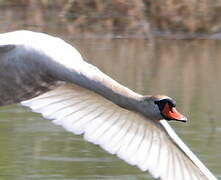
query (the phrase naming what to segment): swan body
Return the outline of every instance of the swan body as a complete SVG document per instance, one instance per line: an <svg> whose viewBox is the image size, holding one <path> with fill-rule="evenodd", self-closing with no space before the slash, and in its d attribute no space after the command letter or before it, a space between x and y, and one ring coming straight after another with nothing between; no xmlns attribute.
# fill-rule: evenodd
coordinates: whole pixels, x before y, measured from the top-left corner
<svg viewBox="0 0 221 180"><path fill-rule="evenodd" d="M103 73L96 67L86 62L75 48L58 38L46 34L28 31L17 31L0 34L0 105L2 106L21 102L22 105L30 107L34 112L41 113L45 118L53 120L52 122L63 127L68 131L78 135L83 134L86 140L98 145L110 153L115 154L121 159L132 165L135 165L143 171L149 171L154 178L159 178L163 180L216 180L216 178L198 159L176 134L169 125L166 120L186 121L185 117L176 111L175 106L175 102L172 98L165 96L143 96L134 92L115 81Z"/></svg>

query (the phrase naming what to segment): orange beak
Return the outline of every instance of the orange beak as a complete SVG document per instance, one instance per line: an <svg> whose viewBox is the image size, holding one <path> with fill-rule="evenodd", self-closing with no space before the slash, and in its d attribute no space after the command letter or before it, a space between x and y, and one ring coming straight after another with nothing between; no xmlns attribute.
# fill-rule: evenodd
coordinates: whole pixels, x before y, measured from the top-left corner
<svg viewBox="0 0 221 180"><path fill-rule="evenodd" d="M165 118L169 120L175 120L183 122L186 122L187 120L187 118L178 112L175 107L171 107L168 103L166 104L165 104L164 108L161 113L162 113Z"/></svg>

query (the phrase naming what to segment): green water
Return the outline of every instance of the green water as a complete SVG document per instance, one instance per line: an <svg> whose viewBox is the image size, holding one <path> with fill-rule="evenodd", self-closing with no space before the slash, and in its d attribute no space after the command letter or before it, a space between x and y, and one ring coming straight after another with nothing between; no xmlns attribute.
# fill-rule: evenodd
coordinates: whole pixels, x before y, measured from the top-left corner
<svg viewBox="0 0 221 180"><path fill-rule="evenodd" d="M221 124L220 115L221 99L220 95L221 83L221 42L212 40L184 41L159 40L155 43L145 40L111 39L74 39L71 35L67 36L62 37L77 47L86 59L97 66L103 71L121 83L138 92L144 94L165 94L174 98L177 100L177 109L189 118L189 122L185 124L175 122L171 124L184 141L217 177L221 177ZM19 105L0 108L0 180L21 180L26 179L41 180L114 179L125 180L148 179L152 179L147 172L142 172L136 168L128 165L114 156L108 154L96 146L84 141L82 137L73 135L54 125L48 120L43 119L40 115L30 112L30 110Z"/></svg>

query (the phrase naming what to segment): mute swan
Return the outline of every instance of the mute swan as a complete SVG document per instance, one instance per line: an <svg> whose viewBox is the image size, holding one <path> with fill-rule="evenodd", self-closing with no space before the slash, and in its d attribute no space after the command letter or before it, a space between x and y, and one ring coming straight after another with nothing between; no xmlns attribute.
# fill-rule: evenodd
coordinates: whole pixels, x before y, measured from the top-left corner
<svg viewBox="0 0 221 180"><path fill-rule="evenodd" d="M84 138L88 141L98 145L109 153L114 154L128 163L136 166L143 171L148 171L155 178L159 178L163 180L216 180L216 178L197 158L179 138L166 121L173 120L186 122L184 121L188 120L175 109L175 102L172 98L165 96L142 96L121 85L100 71L99 69L83 60L80 54L75 48L58 38L46 34L28 31L16 31L14 32L4 33L0 35L0 106L21 102L22 105L30 107L34 112L41 113L45 118L50 119L57 125L63 126L66 130L78 135L84 134Z"/></svg>

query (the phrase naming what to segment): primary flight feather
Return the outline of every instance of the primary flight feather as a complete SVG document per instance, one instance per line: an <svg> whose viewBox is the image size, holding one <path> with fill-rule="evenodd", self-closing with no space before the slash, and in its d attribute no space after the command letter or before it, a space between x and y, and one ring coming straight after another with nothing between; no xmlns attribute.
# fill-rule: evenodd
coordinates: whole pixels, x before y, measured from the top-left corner
<svg viewBox="0 0 221 180"><path fill-rule="evenodd" d="M21 102L22 105L30 107L34 112L41 113L46 119L51 119L53 123L62 126L68 131L78 135L83 134L84 138L88 141L98 145L110 153L115 154L121 159L132 165L135 165L143 171L148 171L155 178L159 178L163 180L216 180L216 178L198 159L180 139L168 124L166 120L186 121L186 118L175 109L175 102L172 98L165 96L144 96L136 93L118 83L103 73L96 67L84 61L80 54L75 48L58 38L46 34L28 31L17 31L0 34L0 105L2 106Z"/></svg>

